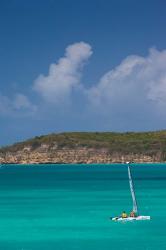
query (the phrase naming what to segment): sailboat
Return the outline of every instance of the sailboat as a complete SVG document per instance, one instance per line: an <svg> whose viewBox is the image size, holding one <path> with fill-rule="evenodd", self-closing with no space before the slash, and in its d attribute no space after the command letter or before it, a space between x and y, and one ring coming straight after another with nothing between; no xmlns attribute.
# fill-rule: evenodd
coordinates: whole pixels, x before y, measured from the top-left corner
<svg viewBox="0 0 166 250"><path fill-rule="evenodd" d="M115 217L111 218L112 220L117 221L125 221L140 220L150 220L150 216L139 215L138 210L138 208L135 194L134 187L134 186L131 173L130 164L131 163L127 162L128 166L128 172L129 184L132 198L133 206L132 211L137 215L134 217L130 217L130 216L125 218L119 217Z"/></svg>

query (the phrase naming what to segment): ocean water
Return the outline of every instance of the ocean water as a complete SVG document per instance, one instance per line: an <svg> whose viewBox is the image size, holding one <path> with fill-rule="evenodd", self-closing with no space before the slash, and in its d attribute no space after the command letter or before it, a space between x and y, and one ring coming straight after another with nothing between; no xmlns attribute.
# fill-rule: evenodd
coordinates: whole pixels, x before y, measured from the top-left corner
<svg viewBox="0 0 166 250"><path fill-rule="evenodd" d="M166 165L162 164L137 164L132 167L132 172L140 214L151 216L151 221L138 221L122 223L110 221L109 217L118 215L124 210L128 213L131 209L132 205L128 182L127 167L120 164L112 165L29 165L21 166L7 165L0 168L0 250L50 250L54 249L59 250L131 250L166 250Z"/></svg>

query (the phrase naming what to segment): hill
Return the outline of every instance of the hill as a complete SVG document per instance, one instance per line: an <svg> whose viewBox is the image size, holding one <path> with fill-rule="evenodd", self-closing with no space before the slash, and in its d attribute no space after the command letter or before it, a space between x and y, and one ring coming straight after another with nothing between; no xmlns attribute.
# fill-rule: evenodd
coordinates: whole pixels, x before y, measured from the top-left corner
<svg viewBox="0 0 166 250"><path fill-rule="evenodd" d="M45 162L54 163L74 163L107 162L105 163L114 162L134 161L139 162L155 162L166 161L166 130L161 131L151 132L137 132L139 133L131 132L122 133L108 132L77 132L54 134L45 135L36 137L23 142L17 143L7 147L0 148L0 161L6 163L47 163Z"/></svg>

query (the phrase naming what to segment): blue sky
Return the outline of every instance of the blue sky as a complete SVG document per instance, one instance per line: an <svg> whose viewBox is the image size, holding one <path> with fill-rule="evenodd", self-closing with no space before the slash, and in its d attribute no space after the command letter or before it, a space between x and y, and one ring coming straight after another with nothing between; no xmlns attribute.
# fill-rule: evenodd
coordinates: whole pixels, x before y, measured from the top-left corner
<svg viewBox="0 0 166 250"><path fill-rule="evenodd" d="M52 132L73 131L139 131L165 129L166 119L166 33L165 29L166 23L166 4L164 0L139 1L133 0L103 0L82 1L78 0L48 0L34 1L9 0L0 2L0 129L0 145L5 145L31 137Z"/></svg>

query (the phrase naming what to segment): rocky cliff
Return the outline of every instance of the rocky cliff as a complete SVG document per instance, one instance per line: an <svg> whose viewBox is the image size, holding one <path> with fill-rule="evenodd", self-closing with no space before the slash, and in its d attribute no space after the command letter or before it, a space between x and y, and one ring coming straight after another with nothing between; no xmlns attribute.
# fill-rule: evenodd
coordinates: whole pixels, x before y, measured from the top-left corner
<svg viewBox="0 0 166 250"><path fill-rule="evenodd" d="M165 161L166 141L166 131L159 132L139 133L73 133L55 134L33 138L33 139L7 147L0 149L0 163L19 163L23 164L28 163L110 163L131 161L138 162L158 162Z"/></svg>

